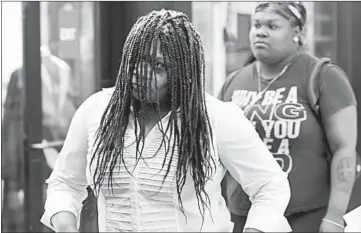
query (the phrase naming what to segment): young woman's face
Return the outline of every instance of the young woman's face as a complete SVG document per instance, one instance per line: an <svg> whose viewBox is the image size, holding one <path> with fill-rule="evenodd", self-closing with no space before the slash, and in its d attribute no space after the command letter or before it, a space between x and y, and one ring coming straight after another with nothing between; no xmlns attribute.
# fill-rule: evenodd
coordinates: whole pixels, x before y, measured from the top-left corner
<svg viewBox="0 0 361 233"><path fill-rule="evenodd" d="M262 62L271 63L275 63L280 60L284 58L294 49L296 45L293 41L294 34L294 30L288 20L276 13L270 12L263 12L261 11L254 14L252 20L252 26L249 35L251 46L252 51L256 58Z"/></svg>
<svg viewBox="0 0 361 233"><path fill-rule="evenodd" d="M145 66L148 68L148 73L150 73L150 79L146 80L147 85L146 90L146 101L149 103L157 103L157 93L158 95L159 101L163 101L168 95L168 85L166 69L165 68L163 55L160 47L160 43L158 41L156 51L156 63L155 67L154 72L151 73L152 69L150 64L148 62ZM137 86L140 81L138 78L144 78L145 77L140 77L134 73L132 80L133 90L133 95L136 99L140 100L141 87ZM140 69L140 66L137 67Z"/></svg>

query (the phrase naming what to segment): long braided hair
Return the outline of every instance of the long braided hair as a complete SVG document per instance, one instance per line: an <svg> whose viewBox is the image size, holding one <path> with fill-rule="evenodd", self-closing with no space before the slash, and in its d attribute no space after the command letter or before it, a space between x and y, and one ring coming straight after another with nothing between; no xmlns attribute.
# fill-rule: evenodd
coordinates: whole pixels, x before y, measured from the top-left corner
<svg viewBox="0 0 361 233"><path fill-rule="evenodd" d="M95 190L97 194L103 182L105 174L109 173L108 187L112 188L113 181L112 176L115 165L120 163L126 166L124 162L123 153L125 134L129 120L131 108L140 110L134 112L134 120L139 122L140 130L135 126L136 146L136 162L141 160L145 137L145 129L144 125L146 98L151 90L150 81L156 68L156 46L159 41L164 60L164 64L167 76L170 107L170 117L167 126L162 130L163 138L161 144L168 145L163 163L162 169L166 166L166 174L163 179L163 183L169 172L171 163L166 164L166 159L172 160L176 150L178 154L176 177L176 185L180 209L185 216L181 196L181 192L186 181L187 173L190 173L193 180L199 209L204 222L205 210L210 208L210 201L205 189L206 182L213 177L215 166L215 162L211 154L213 146L212 132L210 122L205 104L205 66L203 45L200 36L184 13L164 9L159 11L154 11L138 19L129 34L124 45L122 58L114 92L102 117L96 137L91 163L96 162L94 176ZM133 87L132 78L134 74L138 76L137 85L140 91L138 100L135 100L132 94ZM158 116L160 111L157 104ZM157 93L157 102L159 102L159 97ZM136 101L139 105L135 105Z"/></svg>

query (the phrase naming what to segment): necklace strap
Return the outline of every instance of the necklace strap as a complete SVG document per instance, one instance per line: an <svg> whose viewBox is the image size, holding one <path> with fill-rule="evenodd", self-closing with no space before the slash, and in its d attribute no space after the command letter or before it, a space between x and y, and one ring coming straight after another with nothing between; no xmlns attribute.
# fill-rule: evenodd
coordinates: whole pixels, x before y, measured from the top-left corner
<svg viewBox="0 0 361 233"><path fill-rule="evenodd" d="M261 73L260 62L258 61L255 62L256 73L258 84L258 92L256 97L251 103L246 106L244 110L245 114L247 114L250 109L261 99L262 99L263 94L266 92L271 85L273 83L281 77L289 68L295 59L295 58L299 56L297 55L286 65L285 66L282 71L271 80L263 90L261 90Z"/></svg>
<svg viewBox="0 0 361 233"><path fill-rule="evenodd" d="M263 94L270 86L273 83L277 80L287 71L290 66L292 62L290 62L286 65L284 67L281 72L274 77L267 85L264 89L265 90L261 90L261 72L260 63L258 60L256 63L256 67L258 83L258 92Z"/></svg>

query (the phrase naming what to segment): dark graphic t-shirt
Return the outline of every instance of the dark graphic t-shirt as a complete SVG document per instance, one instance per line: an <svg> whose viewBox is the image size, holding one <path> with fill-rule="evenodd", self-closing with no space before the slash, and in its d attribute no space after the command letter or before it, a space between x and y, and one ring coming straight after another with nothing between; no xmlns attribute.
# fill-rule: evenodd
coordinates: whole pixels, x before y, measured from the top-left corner
<svg viewBox="0 0 361 233"><path fill-rule="evenodd" d="M258 93L258 81L254 64L245 67L227 80L220 93L219 98L224 101L231 101L235 103L245 111L244 113L253 124L257 131L284 171L288 173L291 189L291 200L286 212L287 215L292 213L310 210L327 205L330 191L329 168L328 162L325 158L324 139L323 131L310 107L307 93L308 87L308 81L316 60L307 54L302 53L295 59L286 73L269 86L258 101L254 102ZM347 106L356 104L355 97L348 79L341 69L334 65L327 65L321 70L320 81L316 87L319 91L320 109L324 119L328 117ZM233 178L227 173L222 185L225 198L232 213L240 215L246 215L251 205L247 196ZM261 91L267 86L269 81L261 80Z"/></svg>

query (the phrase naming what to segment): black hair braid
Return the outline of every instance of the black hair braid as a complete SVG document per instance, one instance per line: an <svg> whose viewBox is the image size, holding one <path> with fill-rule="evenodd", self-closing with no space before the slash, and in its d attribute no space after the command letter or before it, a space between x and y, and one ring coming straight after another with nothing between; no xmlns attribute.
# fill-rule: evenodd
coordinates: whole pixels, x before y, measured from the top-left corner
<svg viewBox="0 0 361 233"><path fill-rule="evenodd" d="M103 115L97 133L91 160L91 164L96 163L93 179L94 179L96 193L99 193L105 179L108 179L108 188L113 189L113 171L117 165L121 164L132 174L124 160L125 134L130 119L134 120L136 143L135 167L141 158L144 147L145 135L144 120L146 116L145 108L147 95L152 95L150 80L154 75L155 69L156 46L159 41L168 82L170 109L170 115L168 123L164 129L161 123L157 125L162 133L161 147L165 144L165 155L161 169L166 169L166 173L163 178L163 183L170 172L172 163L177 155L176 182L176 188L181 212L185 215L181 195L184 186L188 175L192 177L199 210L202 216L202 226L206 209L210 209L210 201L205 189L205 185L213 176L215 169L215 161L213 157L212 148L214 148L212 130L206 106L205 95L205 66L203 45L199 35L194 28L185 14L174 11L161 10L152 12L138 19L129 34L124 45L122 57L116 83L115 90ZM133 85L137 85L139 90L137 101L132 93ZM160 111L159 104L155 104L156 108L160 121ZM141 78L136 78L137 83L133 83L133 75ZM156 98L158 103L160 102L158 93L156 89Z"/></svg>

